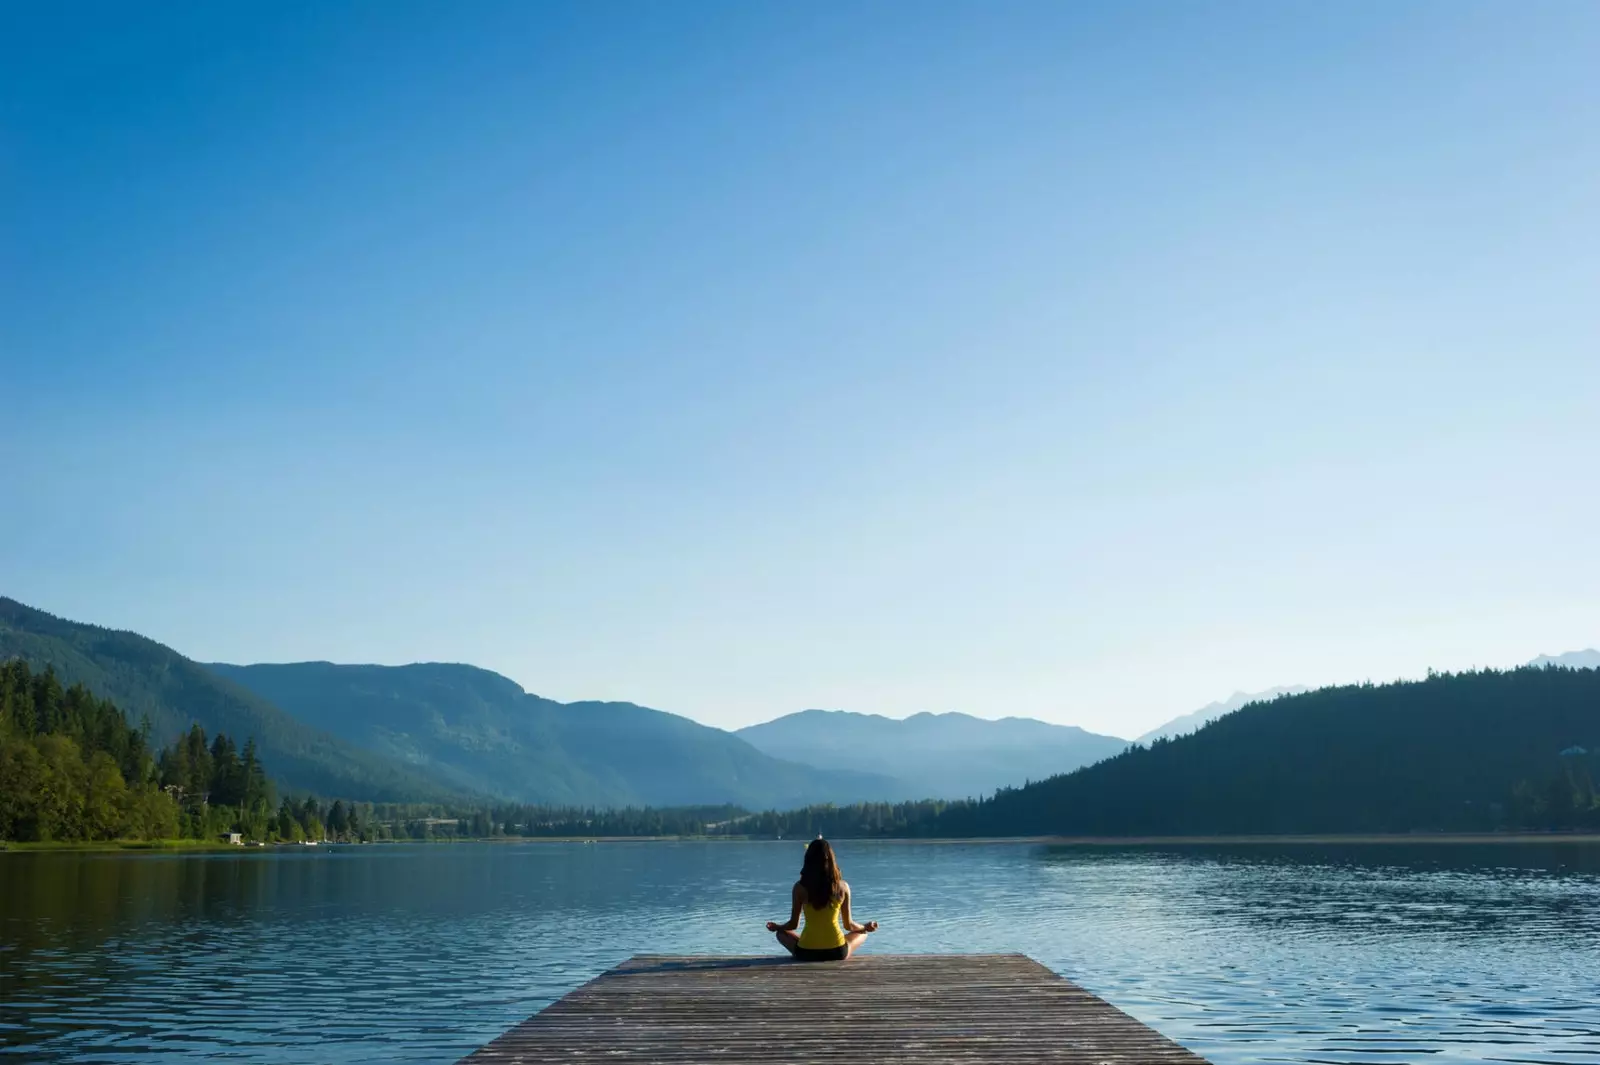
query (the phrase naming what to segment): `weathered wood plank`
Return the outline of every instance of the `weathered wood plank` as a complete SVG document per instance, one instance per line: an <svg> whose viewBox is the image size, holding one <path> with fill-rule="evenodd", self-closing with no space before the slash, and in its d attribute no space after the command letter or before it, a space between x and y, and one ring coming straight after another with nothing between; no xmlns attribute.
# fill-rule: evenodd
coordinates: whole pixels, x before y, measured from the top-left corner
<svg viewBox="0 0 1600 1065"><path fill-rule="evenodd" d="M1023 955L865 955L840 963L800 964L781 957L639 956L587 983L462 1061L462 1065L548 1065L555 1062L660 1063L883 1062L912 1065L936 1062L975 1065L1205 1065L1201 1058Z"/></svg>

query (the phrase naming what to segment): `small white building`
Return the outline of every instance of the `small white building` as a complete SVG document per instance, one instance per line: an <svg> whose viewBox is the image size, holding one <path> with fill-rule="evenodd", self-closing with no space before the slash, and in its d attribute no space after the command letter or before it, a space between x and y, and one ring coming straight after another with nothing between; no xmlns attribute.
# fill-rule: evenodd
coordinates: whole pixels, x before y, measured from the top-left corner
<svg viewBox="0 0 1600 1065"><path fill-rule="evenodd" d="M227 841L230 845L243 846L244 844L242 833L234 832L228 834Z"/></svg>

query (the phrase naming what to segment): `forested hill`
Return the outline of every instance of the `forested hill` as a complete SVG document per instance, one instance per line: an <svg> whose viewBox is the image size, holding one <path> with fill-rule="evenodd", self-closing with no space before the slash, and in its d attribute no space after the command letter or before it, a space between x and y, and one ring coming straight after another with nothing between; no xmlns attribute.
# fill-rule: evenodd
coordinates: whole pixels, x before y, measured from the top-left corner
<svg viewBox="0 0 1600 1065"><path fill-rule="evenodd" d="M901 797L901 783L873 773L814 768L765 754L737 736L664 711L622 702L561 703L529 694L507 677L466 664L431 663L391 666L307 663L247 665L214 664L209 667L306 722L314 722L366 750L405 761L446 781L521 803L593 806L735 804L756 809Z"/></svg>
<svg viewBox="0 0 1600 1065"><path fill-rule="evenodd" d="M1170 739L1193 732L1214 720L1254 702L1267 702L1287 694L1297 694L1310 690L1304 686L1280 686L1258 692L1237 692L1225 699L1214 701L1199 709L1170 720L1154 729L1139 736L1135 742L1148 744L1158 739Z"/></svg>
<svg viewBox="0 0 1600 1065"><path fill-rule="evenodd" d="M1091 767L997 795L989 801L948 811L935 830L940 835L1158 835L1479 830L1539 822L1521 805L1587 803L1585 818L1594 812L1595 749L1600 748L1600 670L1524 669L1433 675L1422 681L1328 688L1248 706L1187 736L1135 748Z"/></svg>
<svg viewBox="0 0 1600 1065"><path fill-rule="evenodd" d="M51 666L63 685L81 684L99 698L113 700L136 727L148 719L153 743L163 747L198 722L208 731L255 738L262 758L280 784L290 789L371 801L448 799L460 793L399 763L365 751L292 717L266 700L152 640L136 634L68 621L0 596L0 660L20 659L39 671Z"/></svg>

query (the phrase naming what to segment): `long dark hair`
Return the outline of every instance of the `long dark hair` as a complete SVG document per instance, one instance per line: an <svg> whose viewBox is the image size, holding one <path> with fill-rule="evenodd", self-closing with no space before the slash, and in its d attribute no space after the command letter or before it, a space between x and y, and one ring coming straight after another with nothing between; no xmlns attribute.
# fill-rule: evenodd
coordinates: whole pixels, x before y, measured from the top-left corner
<svg viewBox="0 0 1600 1065"><path fill-rule="evenodd" d="M819 836L809 844L806 850L800 879L809 903L813 908L822 909L840 900L843 895L843 883L836 858L830 844Z"/></svg>

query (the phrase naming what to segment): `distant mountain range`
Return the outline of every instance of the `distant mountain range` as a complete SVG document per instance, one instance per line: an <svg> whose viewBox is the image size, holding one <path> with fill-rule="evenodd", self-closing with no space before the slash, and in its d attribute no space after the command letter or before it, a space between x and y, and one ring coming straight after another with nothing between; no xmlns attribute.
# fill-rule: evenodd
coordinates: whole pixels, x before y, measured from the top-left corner
<svg viewBox="0 0 1600 1065"><path fill-rule="evenodd" d="M200 664L146 637L62 619L0 597L0 658L21 657L37 668L53 666L66 684L78 682L120 706L134 724L148 720L155 743L166 744L192 724L258 741L262 759L282 788L367 801L440 801L476 797L545 804L586 806L734 804L754 809L788 808L817 803L975 795L1072 769L1120 750L1125 741L1023 719L990 722L959 714L919 715L903 723L866 715L833 714L817 728L801 713L736 735L649 707L615 702L561 703L530 694L506 677L468 665Z"/></svg>
<svg viewBox="0 0 1600 1065"><path fill-rule="evenodd" d="M1577 669L1600 669L1600 650L1586 649L1553 656L1541 655L1532 660L1529 665L1537 667L1561 667Z"/></svg>
<svg viewBox="0 0 1600 1065"><path fill-rule="evenodd" d="M1070 771L1118 753L1128 745L1126 740L1026 718L987 720L960 713L918 713L902 720L845 711L807 710L738 730L736 734L761 750L818 766L886 775L900 780L905 797L964 798L988 794L1003 786L1014 786Z"/></svg>
<svg viewBox="0 0 1600 1065"><path fill-rule="evenodd" d="M573 805L676 805L732 803L761 808L900 797L904 785L872 774L814 769L766 755L735 736L672 714L624 703L558 703L529 695L505 677L466 665L340 666L324 663L256 666L202 665L144 636L64 620L0 597L0 659L20 657L39 669L52 666L65 684L79 683L117 704L135 725L148 720L154 742L165 745L193 723L243 739L255 737L264 763L282 788L367 801L443 801L473 797Z"/></svg>
<svg viewBox="0 0 1600 1065"><path fill-rule="evenodd" d="M1299 694L1308 690L1305 686L1281 686L1254 693L1236 692L1226 699L1215 701L1193 712L1180 716L1137 738L1137 742L1147 744L1159 738L1172 738L1192 732L1220 717L1252 703L1270 701L1283 695Z"/></svg>
<svg viewBox="0 0 1600 1065"><path fill-rule="evenodd" d="M472 666L430 663L401 666L351 665L312 662L280 665L210 665L211 669L304 721L315 723L361 749L428 774L452 787L525 802L606 806L731 804L760 809L902 797L903 784L880 774L806 766L765 754L739 737L680 716L629 703L581 702L566 704L531 695L504 676Z"/></svg>
<svg viewBox="0 0 1600 1065"><path fill-rule="evenodd" d="M1025 718L986 720L959 713L917 714L904 720L840 711L807 710L731 733L633 703L552 701L528 693L508 678L469 665L201 664L143 636L65 620L0 597L0 660L17 656L115 702L135 724L148 720L154 742L164 745L196 721L208 730L257 740L263 760L283 788L369 801L442 801L473 797L580 806L737 804L755 810L868 800L976 796L1064 774L1119 756L1128 741ZM1281 687L1222 699L1143 735L1141 742L1203 731L1221 736L1206 725L1250 707L1250 719L1307 705L1303 687ZM1531 665L1600 669L1600 650L1534 658Z"/></svg>

